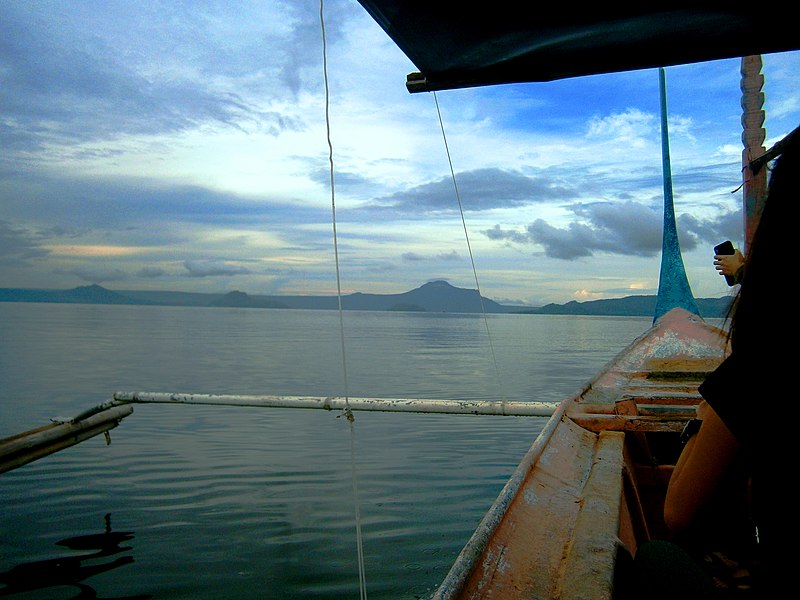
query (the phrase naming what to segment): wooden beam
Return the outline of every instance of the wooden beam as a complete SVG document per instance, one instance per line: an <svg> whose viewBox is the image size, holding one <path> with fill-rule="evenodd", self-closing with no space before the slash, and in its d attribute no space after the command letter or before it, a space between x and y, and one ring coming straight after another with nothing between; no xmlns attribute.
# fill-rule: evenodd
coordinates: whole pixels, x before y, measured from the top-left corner
<svg viewBox="0 0 800 600"><path fill-rule="evenodd" d="M765 152L764 143L766 132L763 126L765 120L763 87L762 60L760 55L742 57L741 61L742 121L743 130L742 135L743 148L742 155L743 183L743 207L745 240L744 253L748 252L753 235L758 225L767 193L766 169L752 169L753 162L759 159Z"/></svg>
<svg viewBox="0 0 800 600"><path fill-rule="evenodd" d="M644 432L681 432L687 420L685 416L673 418L639 416L607 415L594 414L590 415L574 414L569 417L577 424L593 432L609 431Z"/></svg>

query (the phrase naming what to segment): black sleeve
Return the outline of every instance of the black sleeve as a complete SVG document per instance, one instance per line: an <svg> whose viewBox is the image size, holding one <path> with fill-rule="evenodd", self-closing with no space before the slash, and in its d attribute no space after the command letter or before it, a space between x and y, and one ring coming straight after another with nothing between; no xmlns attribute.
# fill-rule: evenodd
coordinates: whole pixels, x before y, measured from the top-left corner
<svg viewBox="0 0 800 600"><path fill-rule="evenodd" d="M706 379L699 387L699 391L702 396L741 443L746 445L752 443L751 411L754 389L752 381L748 381L748 370L738 354L733 353L721 363L717 369L708 375Z"/></svg>

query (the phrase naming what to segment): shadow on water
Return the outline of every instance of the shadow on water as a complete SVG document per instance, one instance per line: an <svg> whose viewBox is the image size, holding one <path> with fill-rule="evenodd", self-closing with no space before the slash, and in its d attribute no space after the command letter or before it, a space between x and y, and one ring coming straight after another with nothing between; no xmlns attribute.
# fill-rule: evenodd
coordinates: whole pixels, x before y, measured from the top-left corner
<svg viewBox="0 0 800 600"><path fill-rule="evenodd" d="M134 558L129 555L121 556L109 561L101 560L133 549L122 544L131 541L134 536L132 532L112 532L110 520L111 514L106 514L105 519L105 529L103 533L72 537L57 541L56 545L84 553L19 564L4 573L0 573L0 581L4 586L0 591L0 596L8 596L61 586L78 588L77 595L70 597L76 600L100 599L96 590L83 582L94 576L134 562ZM151 598L150 594L133 596L103 597L107 600L145 600Z"/></svg>

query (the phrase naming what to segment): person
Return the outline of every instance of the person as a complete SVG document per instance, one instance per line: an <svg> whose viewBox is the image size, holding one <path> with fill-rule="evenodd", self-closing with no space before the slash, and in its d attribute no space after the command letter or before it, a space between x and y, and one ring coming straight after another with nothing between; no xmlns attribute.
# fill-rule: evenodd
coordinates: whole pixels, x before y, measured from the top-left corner
<svg viewBox="0 0 800 600"><path fill-rule="evenodd" d="M719 274L726 277L726 280L730 286L736 285L740 283L743 275L743 269L745 262L745 257L739 249L734 249L734 254L714 254L714 265Z"/></svg>
<svg viewBox="0 0 800 600"><path fill-rule="evenodd" d="M691 548L683 545L685 536L721 507L730 508L736 497L729 496L716 505L722 483L745 472L747 514L740 518L744 528L752 532L751 580L746 587L748 598L778 598L798 584L794 581L794 547L797 542L798 513L791 490L794 486L797 429L793 416L796 388L793 344L797 342L797 327L792 325L793 305L791 275L785 263L794 254L793 241L800 193L800 135L797 128L787 139L770 175L768 195L760 221L747 253L740 287L732 304L729 333L730 354L698 387L702 398L697 409L698 430L685 445L670 478L664 506L664 520L671 538L642 546L633 559L639 566L639 577L645 586L649 583L669 598L677 585L692 590L675 597L708 598L737 598L742 589L721 588L697 562ZM667 565L681 565L680 572L671 572Z"/></svg>

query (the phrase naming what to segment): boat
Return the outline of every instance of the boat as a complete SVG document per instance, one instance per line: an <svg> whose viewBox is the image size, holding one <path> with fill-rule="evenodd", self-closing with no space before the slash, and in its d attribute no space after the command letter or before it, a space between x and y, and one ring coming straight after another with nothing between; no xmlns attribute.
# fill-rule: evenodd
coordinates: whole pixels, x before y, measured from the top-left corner
<svg viewBox="0 0 800 600"><path fill-rule="evenodd" d="M616 356L580 393L561 402L463 549L433 597L437 600L466 599L609 599L620 596L627 583L626 568L642 542L664 537L663 507L665 491L681 449L680 432L696 414L699 384L726 356L726 334L723 328L706 323L694 309L674 229L664 96L662 92L662 125L665 193L664 240L657 307L652 327ZM798 49L799 39L775 18L767 28L747 10L699 2L692 8L652 5L622 9L623 5L534 10L523 4L505 3L489 11L484 5L459 6L457 12L437 3L398 3L387 0L358 0L420 71L408 74L405 87L412 93L521 82L543 82L570 77L648 68L663 68L672 65L735 57L742 59L744 242L751 240L766 193L765 163L774 154L764 148L761 54Z"/></svg>
<svg viewBox="0 0 800 600"><path fill-rule="evenodd" d="M724 355L725 333L683 308L672 309L610 362L579 394L562 402L533 444L455 562L434 598L613 598L618 561L633 557L640 542L665 535L662 515L664 493L680 449L678 437L700 399L696 386Z"/></svg>
<svg viewBox="0 0 800 600"><path fill-rule="evenodd" d="M548 410L549 420L511 476L432 597L438 600L462 598L574 598L611 599L619 589L624 566L642 542L664 535L662 512L664 493L680 449L680 432L695 413L699 383L726 356L725 329L705 322L693 307L682 269L669 262L659 292L659 307L651 328L626 347L577 394L552 407L516 407L502 403L478 407L474 403L368 399L306 398L181 396L173 394L117 393L112 401L69 419L0 442L0 473L116 427L136 402L208 403L355 410L386 410L515 414L515 410ZM800 49L790 8L774 7L770 27L764 29L747 8L722 8L713 3L695 3L693 8L675 8L612 6L535 10L524 3L507 3L491 12L483 5L451 5L421 1L358 0L420 70L407 76L406 87L413 93L509 83L541 81L742 56L745 123L743 159L746 241L752 234L765 193L765 160L771 156L763 145L759 54ZM665 217L665 258L680 259L673 223Z"/></svg>

